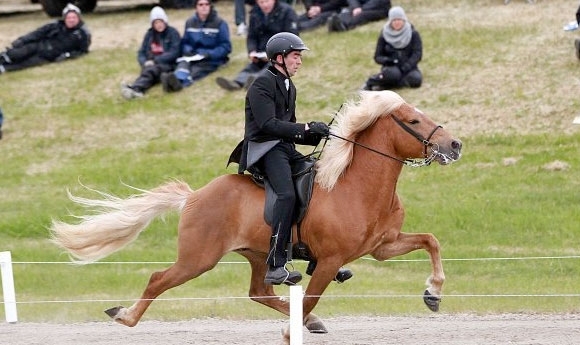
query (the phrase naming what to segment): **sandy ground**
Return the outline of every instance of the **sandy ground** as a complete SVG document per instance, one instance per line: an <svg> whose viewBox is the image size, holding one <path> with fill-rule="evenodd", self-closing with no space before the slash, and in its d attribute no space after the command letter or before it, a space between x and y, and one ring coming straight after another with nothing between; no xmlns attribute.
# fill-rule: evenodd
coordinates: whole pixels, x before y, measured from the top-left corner
<svg viewBox="0 0 580 345"><path fill-rule="evenodd" d="M535 344L550 345L580 344L580 315L564 314L550 315L507 314L482 316L438 314L430 317L344 317L324 320L329 330L329 334L311 334L304 330L302 343L319 345L342 344L364 345L371 344L392 344L405 345L434 344L459 345L482 344L490 345L523 344L530 345ZM124 344L128 345L215 344L253 345L260 344L284 344L280 330L288 324L284 320L254 320L238 321L215 319L170 322L144 321L132 329L110 322L66 324L31 323L0 324L0 344L21 345L79 345L83 344L98 345Z"/></svg>

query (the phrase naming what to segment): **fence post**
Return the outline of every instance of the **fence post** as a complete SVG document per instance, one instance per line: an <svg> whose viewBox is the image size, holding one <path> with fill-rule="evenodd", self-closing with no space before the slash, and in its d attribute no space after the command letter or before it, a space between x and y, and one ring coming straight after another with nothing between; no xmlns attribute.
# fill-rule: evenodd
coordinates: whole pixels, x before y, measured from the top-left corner
<svg viewBox="0 0 580 345"><path fill-rule="evenodd" d="M4 304L6 319L7 322L12 323L17 323L17 313L15 292L14 285L12 265L11 252L6 251L4 252L0 252L0 267L4 300Z"/></svg>
<svg viewBox="0 0 580 345"><path fill-rule="evenodd" d="M303 345L303 297L302 286L298 285L293 285L295 286L290 286L290 345Z"/></svg>

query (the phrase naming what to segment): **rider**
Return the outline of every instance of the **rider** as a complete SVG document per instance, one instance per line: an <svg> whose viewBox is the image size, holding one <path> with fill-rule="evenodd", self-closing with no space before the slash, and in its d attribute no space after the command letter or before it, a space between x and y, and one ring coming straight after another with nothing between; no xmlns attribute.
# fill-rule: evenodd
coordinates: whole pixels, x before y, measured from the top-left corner
<svg viewBox="0 0 580 345"><path fill-rule="evenodd" d="M272 36L267 43L266 51L270 64L256 79L247 91L245 106L245 132L239 167L239 173L255 168L259 169L268 180L277 197L273 208L272 227L272 235L267 260L268 270L263 281L267 284L278 285L283 283L287 285L294 285L303 278L298 271L288 271L285 266L287 262L287 245L290 239L296 198L294 185L291 175L291 166L297 161L305 157L295 149L295 143L316 146L323 137L329 136L329 128L324 122L297 123L295 113L296 89L291 79L302 65L302 51L309 49L297 35L287 32L282 32ZM341 269L337 275L343 281L353 276L349 270Z"/></svg>

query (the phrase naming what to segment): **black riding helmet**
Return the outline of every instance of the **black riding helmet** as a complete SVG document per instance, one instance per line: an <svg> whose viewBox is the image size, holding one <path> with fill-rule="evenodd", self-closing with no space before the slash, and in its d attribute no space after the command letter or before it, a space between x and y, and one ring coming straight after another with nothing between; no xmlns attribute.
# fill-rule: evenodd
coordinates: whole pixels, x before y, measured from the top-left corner
<svg viewBox="0 0 580 345"><path fill-rule="evenodd" d="M266 52L267 56L270 61L275 61L277 55L281 55L285 56L293 51L297 51L310 50L297 35L289 32L281 32L272 36L268 41L266 45Z"/></svg>

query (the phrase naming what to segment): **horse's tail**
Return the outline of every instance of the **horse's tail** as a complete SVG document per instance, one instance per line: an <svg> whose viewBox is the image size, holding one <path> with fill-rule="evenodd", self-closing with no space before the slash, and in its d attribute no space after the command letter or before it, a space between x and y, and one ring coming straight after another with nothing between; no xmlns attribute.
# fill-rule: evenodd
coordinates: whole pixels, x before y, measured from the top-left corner
<svg viewBox="0 0 580 345"><path fill-rule="evenodd" d="M172 210L182 210L193 191L185 182L177 181L172 181L149 191L141 190L142 194L131 196L125 200L109 194L96 191L104 198L100 200L77 197L68 192L69 198L73 201L89 209L96 210L95 214L83 216L79 216L80 222L76 224L69 224L54 220L50 228L52 242L68 251L75 263L90 263L103 258L122 248L136 239L141 231L145 229L154 218Z"/></svg>

